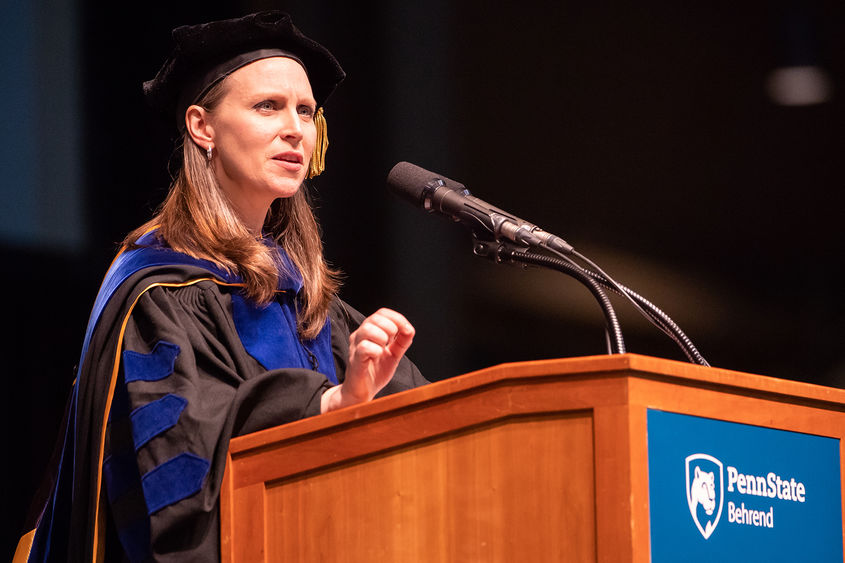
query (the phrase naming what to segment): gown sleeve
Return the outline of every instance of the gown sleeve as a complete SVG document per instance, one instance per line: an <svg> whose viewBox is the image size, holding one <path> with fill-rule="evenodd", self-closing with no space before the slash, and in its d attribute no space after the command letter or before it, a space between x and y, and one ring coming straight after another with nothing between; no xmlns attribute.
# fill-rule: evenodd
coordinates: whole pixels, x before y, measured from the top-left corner
<svg viewBox="0 0 845 563"><path fill-rule="evenodd" d="M182 287L155 287L141 294L128 317L120 349L117 383L109 419L103 469L111 517L107 533L107 552L124 552L130 561L219 561L219 498L229 438L318 414L322 394L332 385L323 374L304 368L267 370L244 349L233 320L231 289L206 281ZM342 382L348 355L349 335L361 322L364 316L337 298L330 307L331 343L337 377ZM392 381L379 395L393 393L427 383L413 363L403 358Z"/></svg>
<svg viewBox="0 0 845 563"><path fill-rule="evenodd" d="M244 350L231 317L231 295L211 282L201 282L195 285L177 288L155 287L140 296L125 326L103 466L114 534L131 561L213 561L219 559L219 516L218 501L229 437L319 414L321 394L331 385L324 375L307 369L284 369L267 371Z"/></svg>

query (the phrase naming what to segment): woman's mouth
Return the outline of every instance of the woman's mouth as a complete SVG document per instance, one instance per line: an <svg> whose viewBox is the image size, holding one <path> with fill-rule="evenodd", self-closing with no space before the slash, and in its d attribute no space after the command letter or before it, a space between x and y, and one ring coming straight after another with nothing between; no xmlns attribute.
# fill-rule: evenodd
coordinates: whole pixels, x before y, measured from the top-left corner
<svg viewBox="0 0 845 563"><path fill-rule="evenodd" d="M304 159L300 153L293 151L287 151L273 156L274 161L280 164L283 168L294 171L298 171L302 167Z"/></svg>

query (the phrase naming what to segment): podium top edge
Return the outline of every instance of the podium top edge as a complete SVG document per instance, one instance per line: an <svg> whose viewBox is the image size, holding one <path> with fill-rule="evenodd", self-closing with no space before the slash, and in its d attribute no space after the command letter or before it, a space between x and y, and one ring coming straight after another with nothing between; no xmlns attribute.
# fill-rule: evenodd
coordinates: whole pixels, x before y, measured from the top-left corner
<svg viewBox="0 0 845 563"><path fill-rule="evenodd" d="M818 406L831 410L845 412L845 390L802 382L782 379L636 354L618 354L529 361L500 364L377 399L373 401L235 438L230 443L230 453L245 451L265 442L270 438L281 439L313 433L318 433L350 423L358 423L408 409L420 408L433 402L454 399L463 395L502 385L540 384L551 381L603 380L628 384L625 380L635 379L657 381L688 387L705 387L730 393L753 394L787 402Z"/></svg>

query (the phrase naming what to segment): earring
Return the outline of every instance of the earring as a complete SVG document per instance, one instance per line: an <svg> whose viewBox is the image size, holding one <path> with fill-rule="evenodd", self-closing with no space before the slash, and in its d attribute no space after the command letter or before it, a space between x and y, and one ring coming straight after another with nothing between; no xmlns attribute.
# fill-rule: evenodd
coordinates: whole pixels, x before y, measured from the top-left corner
<svg viewBox="0 0 845 563"><path fill-rule="evenodd" d="M211 145L209 145L206 150L207 160L210 161L212 160L213 153L213 149Z"/></svg>

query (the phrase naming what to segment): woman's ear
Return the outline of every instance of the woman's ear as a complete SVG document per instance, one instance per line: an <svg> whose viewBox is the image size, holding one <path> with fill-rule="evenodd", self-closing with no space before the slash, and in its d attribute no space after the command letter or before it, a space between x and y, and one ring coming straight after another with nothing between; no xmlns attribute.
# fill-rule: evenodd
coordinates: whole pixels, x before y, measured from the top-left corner
<svg viewBox="0 0 845 563"><path fill-rule="evenodd" d="M195 143L204 149L214 145L214 131L209 119L210 116L207 110L197 105L191 105L186 111L185 118L187 131Z"/></svg>

